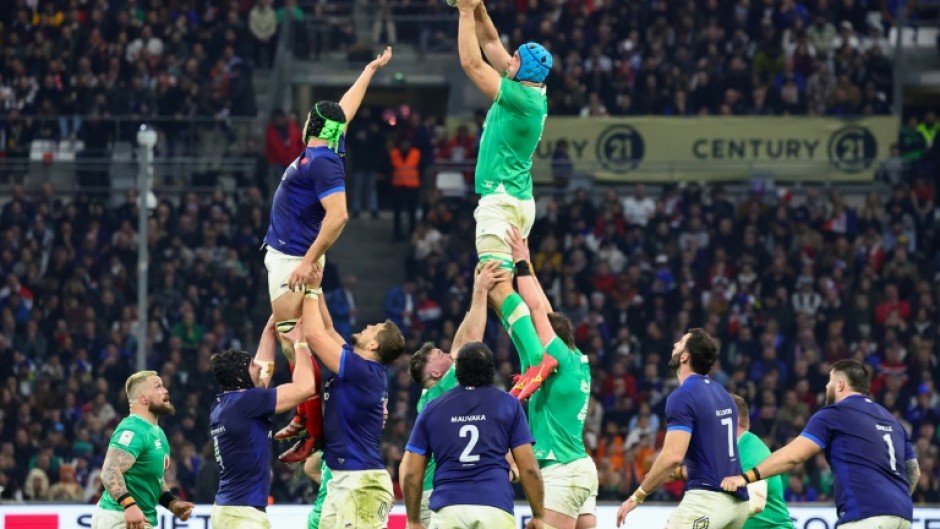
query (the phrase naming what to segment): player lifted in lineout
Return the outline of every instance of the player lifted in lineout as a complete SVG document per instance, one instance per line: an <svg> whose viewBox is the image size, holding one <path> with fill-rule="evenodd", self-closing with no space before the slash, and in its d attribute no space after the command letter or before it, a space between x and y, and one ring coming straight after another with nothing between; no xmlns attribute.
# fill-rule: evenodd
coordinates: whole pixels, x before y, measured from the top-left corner
<svg viewBox="0 0 940 529"><path fill-rule="evenodd" d="M548 107L544 81L552 69L553 57L542 45L532 42L522 44L511 56L503 46L498 33L481 0L457 0L456 6L459 10L458 49L462 67L470 79L492 103L485 119L475 174L475 191L482 196L474 215L476 222L476 246L480 260L500 260L506 268L512 269L511 251L506 240L506 232L514 226L527 238L534 222L535 209L531 171L532 157L543 133ZM481 45L490 65L484 62L481 52Z"/></svg>
<svg viewBox="0 0 940 529"><path fill-rule="evenodd" d="M289 332L300 317L305 284L311 283L313 274L324 267L326 253L338 239L348 219L345 188L345 171L341 153L344 141L344 133L357 111L375 72L388 63L393 50L389 47L373 61L366 66L356 81L338 103L329 101L318 101L308 114L303 133L306 148L285 171L274 195L269 226L263 243L266 248L265 265L268 271L269 294L278 333ZM280 457L281 461L290 463L303 461L322 440L322 404L320 396L318 363L314 362L313 367L318 387L313 397L297 407L295 416L289 425L275 434L275 439L288 439L300 436L300 440ZM279 342L292 370L295 365L292 344L282 338ZM274 363L261 366L266 376L270 376Z"/></svg>
<svg viewBox="0 0 940 529"><path fill-rule="evenodd" d="M533 154L542 136L548 111L545 80L552 68L552 54L541 45L533 42L524 43L511 56L505 49L483 3L479 0L456 0L455 6L459 9L458 47L462 67L470 79L492 103L485 119L475 174L475 191L482 196L474 213L476 224L476 247L480 261L495 260L508 270L513 268L511 250L506 238L510 228L517 228L526 239L534 223L535 208L531 170ZM516 319L527 314L512 315L509 307L519 307L521 311L528 311L509 283L503 283L492 289L489 299L491 306L500 313L522 358L542 356L540 350L522 352L528 343L540 348L537 337L526 341L507 321L511 315ZM556 368L551 355L544 355L546 364L536 366L523 363L523 370L515 394L532 381L537 381L532 390ZM489 63L484 62L481 47Z"/></svg>

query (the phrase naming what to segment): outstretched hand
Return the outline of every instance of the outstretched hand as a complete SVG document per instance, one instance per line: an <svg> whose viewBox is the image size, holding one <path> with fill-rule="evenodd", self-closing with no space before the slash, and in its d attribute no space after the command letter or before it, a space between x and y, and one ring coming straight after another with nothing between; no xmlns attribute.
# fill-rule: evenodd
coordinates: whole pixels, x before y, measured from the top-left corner
<svg viewBox="0 0 940 529"><path fill-rule="evenodd" d="M507 239L512 251L512 258L515 263L523 259L528 262L531 260L530 251L527 245L527 239L524 239L518 228L513 226L507 232Z"/></svg>
<svg viewBox="0 0 940 529"><path fill-rule="evenodd" d="M377 55L376 59L369 63L368 67L375 71L383 67L388 64L393 55L391 46L387 46L381 54Z"/></svg>
<svg viewBox="0 0 940 529"><path fill-rule="evenodd" d="M509 270L501 268L499 261L487 261L479 268L475 280L475 284L478 289L488 292L494 288L498 284L502 282L511 280L511 274Z"/></svg>

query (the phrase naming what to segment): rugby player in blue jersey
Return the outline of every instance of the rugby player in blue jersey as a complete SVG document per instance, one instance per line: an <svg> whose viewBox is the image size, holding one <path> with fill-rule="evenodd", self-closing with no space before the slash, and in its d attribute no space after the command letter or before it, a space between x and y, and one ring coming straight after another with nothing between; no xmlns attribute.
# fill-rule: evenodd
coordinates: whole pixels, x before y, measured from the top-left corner
<svg viewBox="0 0 940 529"><path fill-rule="evenodd" d="M910 529L913 518L913 505L911 497L920 475L918 462L906 430L891 413L868 397L871 381L870 373L861 362L846 359L837 361L832 365L826 391L826 406L813 415L800 435L756 466L740 475L729 476L721 483L725 490L733 489L744 484L782 474L823 451L834 475L834 493L838 517L837 526L841 529Z"/></svg>
<svg viewBox="0 0 940 529"><path fill-rule="evenodd" d="M265 512L270 488L270 463L272 424L272 415L289 410L310 397L315 389L311 355L308 348L303 347L301 325L297 326L283 338L295 342L297 366L291 382L269 389L270 378L262 376L260 362L273 361L277 341L273 317L264 329L256 355L257 362L246 352L239 350L227 350L214 356L211 360L214 375L222 390L213 403L210 415L210 425L216 459L220 469L219 487L211 514L212 529L271 528Z"/></svg>
<svg viewBox="0 0 940 529"><path fill-rule="evenodd" d="M324 458L332 476L324 503L319 526L327 528L385 529L394 500L391 478L384 465L379 445L387 399L387 366L404 353L405 341L400 329L391 321L369 326L351 337L351 344L347 344L339 334L330 331L332 323L320 296L320 274L315 272L312 284L307 284L303 302L302 325L306 341L319 359L335 375L326 382L323 389L324 413Z"/></svg>
<svg viewBox="0 0 940 529"><path fill-rule="evenodd" d="M357 112L375 72L387 64L393 55L389 46L373 61L366 66L356 81L338 102L318 101L308 114L303 130L305 149L287 168L274 195L269 226L264 241L266 250L265 265L268 271L269 294L278 332L288 332L300 316L304 284L310 283L315 272L323 268L326 253L338 239L348 219L345 188L345 170L342 158L345 132ZM280 458L287 463L304 461L322 439L322 405L319 386L314 397L300 406L290 424L275 435L276 440L303 437ZM293 345L282 339L282 349L293 369ZM319 385L319 369L314 361L315 379Z"/></svg>
<svg viewBox="0 0 940 529"><path fill-rule="evenodd" d="M544 528L544 489L541 475L532 447L533 439L521 405L513 396L493 386L495 367L491 351L481 342L471 342L459 348L454 365L458 387L448 391L428 404L419 415L406 448L402 463L400 480L405 498L409 529L425 529L421 519L421 506L424 477L428 459L433 456L437 463L430 500L432 515L430 529L511 529L515 527L513 492L507 476L510 468L505 455L510 451L519 470L519 477L532 509L533 516L526 529Z"/></svg>
<svg viewBox="0 0 940 529"><path fill-rule="evenodd" d="M707 528L712 529L740 529L746 522L748 515L748 496L745 484L734 488L722 490L722 478L730 473L740 473L740 462L736 440L738 411L731 394L707 376L717 358L718 348L713 338L704 329L696 328L690 330L675 344L669 365L677 374L680 386L667 397L666 408L667 431L662 449L640 486L620 507L617 517L617 527L623 524L627 515L644 501L646 497L669 479L680 464L685 463L688 475L684 497L667 523L667 529Z"/></svg>

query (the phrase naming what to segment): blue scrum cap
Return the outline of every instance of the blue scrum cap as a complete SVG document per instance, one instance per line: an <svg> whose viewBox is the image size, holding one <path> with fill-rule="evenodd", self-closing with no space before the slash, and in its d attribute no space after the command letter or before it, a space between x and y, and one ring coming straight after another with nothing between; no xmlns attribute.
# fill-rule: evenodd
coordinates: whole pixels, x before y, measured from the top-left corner
<svg viewBox="0 0 940 529"><path fill-rule="evenodd" d="M553 63L553 59L551 54L543 45L533 42L529 42L520 46L517 51L519 55L521 64L519 69L515 76L515 81L525 81L537 83L543 83L545 79L551 71Z"/></svg>

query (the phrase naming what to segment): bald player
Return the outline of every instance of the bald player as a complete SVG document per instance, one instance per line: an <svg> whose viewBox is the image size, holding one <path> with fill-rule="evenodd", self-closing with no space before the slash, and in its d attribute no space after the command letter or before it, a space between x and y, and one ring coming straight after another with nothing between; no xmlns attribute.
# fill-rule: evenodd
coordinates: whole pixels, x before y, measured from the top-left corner
<svg viewBox="0 0 940 529"><path fill-rule="evenodd" d="M170 460L170 445L164 432L158 424L159 417L175 413L175 409L169 398L169 393L156 371L140 371L130 376L125 383L125 390L129 401L130 415L120 422L111 438L100 475L104 489L91 519L91 529L152 529L157 527L156 504L161 505L182 521L188 520L192 513L193 504L182 500L165 488L164 476Z"/></svg>

